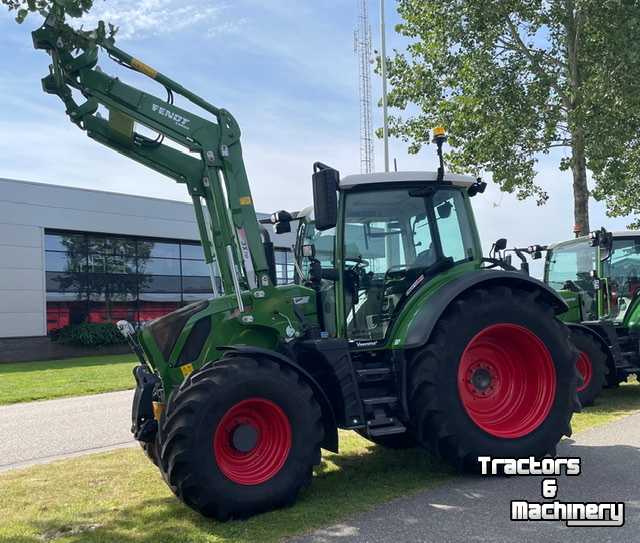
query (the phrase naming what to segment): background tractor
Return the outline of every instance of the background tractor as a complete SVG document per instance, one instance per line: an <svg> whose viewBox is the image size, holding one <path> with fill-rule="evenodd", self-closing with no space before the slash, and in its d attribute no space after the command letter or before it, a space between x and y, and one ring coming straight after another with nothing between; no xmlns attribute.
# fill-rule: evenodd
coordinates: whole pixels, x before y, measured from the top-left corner
<svg viewBox="0 0 640 543"><path fill-rule="evenodd" d="M555 316L568 310L564 301L549 287L518 272L486 269L469 199L486 186L474 178L439 171L340 176L336 170L317 162L313 172L314 222L302 224L297 248L302 257L298 283L276 286L272 244L258 223L242 158L239 126L228 111L215 107L146 64L117 48L102 23L93 32L75 31L64 24L64 11L56 8L33 35L36 48L48 51L52 58L51 74L43 80L44 90L63 99L70 119L93 139L185 185L192 199L207 262L218 266L224 290L209 300L188 305L135 331L127 322L118 323L138 355L132 429L176 496L200 513L220 519L243 517L294 502L300 490L311 482L313 467L321 461L321 449L338 452L338 428L355 430L377 443L391 447L422 446L462 468L477 468L477 456L524 457L553 454L562 434L570 435L570 419L577 405L575 359L566 328ZM120 64L147 76L167 89L166 102L126 84L96 67L100 48ZM272 217L278 231L289 229L292 214L280 211ZM206 118L173 103L176 94L205 112ZM435 135L440 157L445 134Z"/></svg>
<svg viewBox="0 0 640 543"><path fill-rule="evenodd" d="M544 281L563 297L570 309L559 317L570 326L573 341L579 352L578 369L582 376L582 381L577 390L583 405L593 402L604 386L616 386L630 375L640 373L640 232L631 231L611 233L602 229L585 236L548 246L533 246L532 253L540 255L540 250L546 250Z"/></svg>

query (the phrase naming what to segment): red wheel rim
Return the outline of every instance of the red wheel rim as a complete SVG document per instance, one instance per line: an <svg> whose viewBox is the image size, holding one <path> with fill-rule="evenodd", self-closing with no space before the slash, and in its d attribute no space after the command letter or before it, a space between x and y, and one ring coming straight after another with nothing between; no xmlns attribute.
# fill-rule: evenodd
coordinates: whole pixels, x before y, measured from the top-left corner
<svg viewBox="0 0 640 543"><path fill-rule="evenodd" d="M579 354L578 359L576 364L578 371L582 378L582 383L577 389L578 393L584 390L589 386L589 384L592 378L592 364L590 358L586 352L582 351Z"/></svg>
<svg viewBox="0 0 640 543"><path fill-rule="evenodd" d="M249 398L234 405L225 413L214 433L213 444L215 459L219 468L225 476L234 482L244 485L258 485L274 477L281 469L288 457L291 448L292 434L288 417L280 407L270 400L259 398ZM244 434L244 441L239 445L242 438L239 434Z"/></svg>
<svg viewBox="0 0 640 543"><path fill-rule="evenodd" d="M489 326L474 336L463 352L458 371L458 390L461 401L468 415L477 426L493 436L512 439L524 436L535 430L546 418L554 402L556 387L556 374L552 358L547 348L535 334L522 326L504 323Z"/></svg>

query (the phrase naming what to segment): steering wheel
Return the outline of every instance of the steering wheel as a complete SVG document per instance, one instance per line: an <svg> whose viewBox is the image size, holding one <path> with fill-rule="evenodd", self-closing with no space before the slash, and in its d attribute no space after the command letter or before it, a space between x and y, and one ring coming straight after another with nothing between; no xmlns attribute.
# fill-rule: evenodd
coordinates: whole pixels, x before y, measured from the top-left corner
<svg viewBox="0 0 640 543"><path fill-rule="evenodd" d="M360 257L351 257L345 256L344 259L345 262L353 262L357 265L353 267L368 267L370 263L368 262L370 261L365 260Z"/></svg>

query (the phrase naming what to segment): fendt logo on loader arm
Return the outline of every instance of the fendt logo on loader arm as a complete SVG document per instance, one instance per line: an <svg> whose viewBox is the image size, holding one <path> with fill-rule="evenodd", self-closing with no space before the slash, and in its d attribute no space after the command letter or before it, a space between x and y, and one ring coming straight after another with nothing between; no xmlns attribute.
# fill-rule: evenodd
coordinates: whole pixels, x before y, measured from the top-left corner
<svg viewBox="0 0 640 543"><path fill-rule="evenodd" d="M154 103L152 105L152 110L160 115L168 118L172 120L179 126L187 130L190 130L189 124L191 119L186 118L179 114L173 112L164 107Z"/></svg>

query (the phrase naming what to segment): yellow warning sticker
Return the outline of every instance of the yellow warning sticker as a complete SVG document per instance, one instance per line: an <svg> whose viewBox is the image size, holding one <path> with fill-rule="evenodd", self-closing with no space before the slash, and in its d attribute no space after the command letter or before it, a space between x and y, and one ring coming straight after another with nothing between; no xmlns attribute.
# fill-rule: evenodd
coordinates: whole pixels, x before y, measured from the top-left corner
<svg viewBox="0 0 640 543"><path fill-rule="evenodd" d="M240 205L246 206L251 205L252 205L252 200L250 196L245 196L239 198Z"/></svg>
<svg viewBox="0 0 640 543"><path fill-rule="evenodd" d="M163 412L165 408L165 404L163 403L154 401L152 404L153 411L154 417L155 420L159 421Z"/></svg>
<svg viewBox="0 0 640 543"><path fill-rule="evenodd" d="M193 372L193 368L194 369L192 364L187 364L180 366L181 371L184 377L187 377L189 374Z"/></svg>
<svg viewBox="0 0 640 543"><path fill-rule="evenodd" d="M131 61L131 66L135 69L144 74L150 77L155 79L158 73L157 71L146 64L134 58Z"/></svg>

